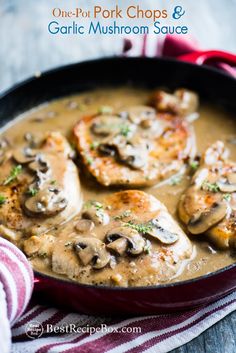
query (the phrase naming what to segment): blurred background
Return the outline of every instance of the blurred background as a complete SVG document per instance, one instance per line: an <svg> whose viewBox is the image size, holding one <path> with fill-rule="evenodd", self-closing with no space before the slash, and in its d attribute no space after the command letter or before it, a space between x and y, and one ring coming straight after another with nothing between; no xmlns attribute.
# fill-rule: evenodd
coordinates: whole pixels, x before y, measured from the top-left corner
<svg viewBox="0 0 236 353"><path fill-rule="evenodd" d="M0 0L0 13L1 17L0 26L0 91L7 89L13 84L40 71L46 70L60 65L103 56L117 55L121 54L123 38L119 36L109 35L82 36L74 35L67 36L59 35L53 36L48 33L48 23L53 20L52 10L55 6L68 11L77 7L91 8L95 5L102 5L112 9L116 3L122 8L138 4L144 9L173 9L175 5L181 5L186 12L183 18L179 22L189 27L189 33L198 40L202 48L227 50L236 53L236 0L134 0L127 2L123 0L110 0L109 3L102 0L16 0ZM124 19L121 24L125 25L130 24L129 20ZM67 19L64 23L69 24L74 19ZM139 24L145 24L144 20L139 20ZM104 24L109 24L109 21L103 21ZM75 22L82 22L76 18ZM61 19L57 20L62 23Z"/></svg>

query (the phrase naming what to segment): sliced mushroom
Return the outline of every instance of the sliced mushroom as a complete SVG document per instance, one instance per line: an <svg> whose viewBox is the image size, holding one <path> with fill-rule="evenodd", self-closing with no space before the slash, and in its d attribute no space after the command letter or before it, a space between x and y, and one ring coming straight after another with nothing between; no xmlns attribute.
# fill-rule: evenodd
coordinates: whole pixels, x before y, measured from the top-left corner
<svg viewBox="0 0 236 353"><path fill-rule="evenodd" d="M49 217L54 215L60 212L66 208L68 202L63 193L62 190L48 186L39 191L35 196L27 198L24 204L24 207L28 215L33 216L40 216Z"/></svg>
<svg viewBox="0 0 236 353"><path fill-rule="evenodd" d="M98 150L104 155L111 156L115 156L116 152L116 148L108 143L102 143L98 146Z"/></svg>
<svg viewBox="0 0 236 353"><path fill-rule="evenodd" d="M13 157L16 162L20 164L27 164L35 160L37 153L37 151L32 150L32 149L28 147L26 148L20 149L16 149L13 153Z"/></svg>
<svg viewBox="0 0 236 353"><path fill-rule="evenodd" d="M140 138L132 138L128 140L123 136L118 135L110 139L105 141L99 145L99 151L104 153L104 150L108 154L112 156L116 155L118 160L126 164L132 168L137 169L141 169L145 167L147 163L148 151L148 146L146 142Z"/></svg>
<svg viewBox="0 0 236 353"><path fill-rule="evenodd" d="M86 219L80 219L75 225L75 230L80 233L83 233L92 231L95 226L95 225L92 220Z"/></svg>
<svg viewBox="0 0 236 353"><path fill-rule="evenodd" d="M53 247L53 242L54 244L56 238L54 236L47 234L43 234L45 235L37 236L32 236L24 241L23 245L24 251L25 252L27 256L35 256L35 255L43 257L50 257L52 253Z"/></svg>
<svg viewBox="0 0 236 353"><path fill-rule="evenodd" d="M136 169L142 169L146 166L147 162L148 152L146 145L144 146L141 144L137 145L133 145L133 144L129 142L124 146L119 146L118 151L119 157L122 162L126 164L130 167Z"/></svg>
<svg viewBox="0 0 236 353"><path fill-rule="evenodd" d="M29 169L33 171L39 171L43 173L47 173L49 171L50 167L49 162L47 160L46 156L42 154L38 154L33 162L29 164Z"/></svg>
<svg viewBox="0 0 236 353"><path fill-rule="evenodd" d="M90 237L78 237L77 239L76 237L75 250L76 252L83 265L85 266L89 264L95 269L99 269L103 268L109 263L110 259L110 255L108 251L107 251L104 243L100 240L96 238Z"/></svg>
<svg viewBox="0 0 236 353"><path fill-rule="evenodd" d="M108 213L103 209L103 205L100 203L96 201L89 201L84 205L84 209L82 213L82 217L86 219L88 219L94 222L95 225L104 225L108 224L110 219Z"/></svg>
<svg viewBox="0 0 236 353"><path fill-rule="evenodd" d="M218 181L217 184L219 188L222 192L231 193L236 191L236 173L230 173L224 181Z"/></svg>
<svg viewBox="0 0 236 353"><path fill-rule="evenodd" d="M126 252L128 247L128 243L127 239L122 237L115 240L108 244L107 247L109 250L113 251L117 254L121 256Z"/></svg>
<svg viewBox="0 0 236 353"><path fill-rule="evenodd" d="M221 202L217 202L213 203L211 207L205 211L196 213L189 221L187 226L189 231L193 234L200 234L205 232L210 228L218 223L226 216L227 212L227 204L223 199Z"/></svg>
<svg viewBox="0 0 236 353"><path fill-rule="evenodd" d="M172 244L176 242L179 238L178 234L171 232L168 230L163 228L160 224L158 220L159 219L153 219L150 223L151 227L150 228L146 233L147 234L154 238L159 240L161 243L166 244Z"/></svg>
<svg viewBox="0 0 236 353"><path fill-rule="evenodd" d="M42 171L36 171L35 180L33 185L31 186L33 187L37 187L35 188L41 189L43 186L48 180L48 175L45 173L40 172Z"/></svg>
<svg viewBox="0 0 236 353"><path fill-rule="evenodd" d="M119 132L121 123L122 123L119 117L118 117L114 115L100 115L100 116L96 118L91 127L91 131L96 135L98 135L102 137L106 137L112 134L117 133Z"/></svg>
<svg viewBox="0 0 236 353"><path fill-rule="evenodd" d="M132 106L126 109L127 115L130 121L135 124L138 125L145 121L147 125L147 122L155 119L156 117L156 112L154 108L148 106L144 106L140 105L141 106Z"/></svg>
<svg viewBox="0 0 236 353"><path fill-rule="evenodd" d="M223 183L224 182L217 182L218 188L219 186L220 191L227 193L232 193L236 191L236 184L231 184L227 182Z"/></svg>
<svg viewBox="0 0 236 353"><path fill-rule="evenodd" d="M115 246L110 247L113 242L115 243L118 239L123 238L127 241L126 250L129 254L136 255L141 254L144 250L146 243L145 239L135 230L131 228L123 226L124 227L118 227L111 230L106 234L106 240L110 243L106 246L109 248L116 251L116 249L122 253L123 253L124 247L124 241L123 243L119 242L117 247L117 243L116 242Z"/></svg>

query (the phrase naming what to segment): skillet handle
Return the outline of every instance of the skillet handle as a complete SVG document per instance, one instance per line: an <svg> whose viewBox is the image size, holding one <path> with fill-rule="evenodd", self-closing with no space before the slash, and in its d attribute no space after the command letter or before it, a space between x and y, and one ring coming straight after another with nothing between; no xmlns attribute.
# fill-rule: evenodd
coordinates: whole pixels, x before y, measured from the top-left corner
<svg viewBox="0 0 236 353"><path fill-rule="evenodd" d="M191 62L199 65L206 64L215 64L231 75L235 77L236 77L236 55L222 51L215 50L212 50L208 51L196 51L186 54L179 56L178 59L185 61Z"/></svg>

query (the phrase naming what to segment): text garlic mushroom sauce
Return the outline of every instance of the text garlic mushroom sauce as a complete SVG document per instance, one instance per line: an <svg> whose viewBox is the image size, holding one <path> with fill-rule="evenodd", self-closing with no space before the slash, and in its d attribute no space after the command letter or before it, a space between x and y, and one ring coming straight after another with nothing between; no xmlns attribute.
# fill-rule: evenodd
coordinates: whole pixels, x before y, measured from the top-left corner
<svg viewBox="0 0 236 353"><path fill-rule="evenodd" d="M48 102L21 115L2 129L0 139L0 235L11 241L24 251L35 270L57 277L67 278L81 283L116 286L146 286L189 279L213 272L235 262L236 232L236 126L234 117L220 108L199 103L195 93L180 88L175 92L128 87L110 88L91 91Z"/></svg>

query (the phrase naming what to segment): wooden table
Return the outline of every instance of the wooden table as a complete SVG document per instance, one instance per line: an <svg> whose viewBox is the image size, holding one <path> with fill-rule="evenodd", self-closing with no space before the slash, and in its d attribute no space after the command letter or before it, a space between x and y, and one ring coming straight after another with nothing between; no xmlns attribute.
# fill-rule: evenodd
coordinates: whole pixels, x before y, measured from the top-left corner
<svg viewBox="0 0 236 353"><path fill-rule="evenodd" d="M82 0L78 3L74 0L0 0L0 12L1 16L0 29L0 91L5 90L13 84L37 72L49 69L53 67L86 59L119 54L122 46L122 38L117 36L93 36L89 37L67 36L53 36L48 34L47 27L48 22L52 20L51 12L53 7L60 7L64 9L73 8L77 6L85 7L102 4L102 0ZM236 23L235 19L236 9L236 0L200 0L196 1L186 0L180 1L186 12L185 16L180 20L182 24L188 25L190 34L199 40L203 48L213 48L229 50L236 52ZM214 353L236 353L236 313L233 313L189 343L173 351L175 353ZM139 4L144 8L158 8L166 8L171 10L174 4L179 5L178 1L157 0L133 0L132 4ZM116 2L121 4L122 0ZM129 23L124 20L124 24Z"/></svg>

